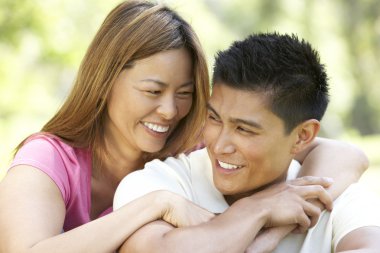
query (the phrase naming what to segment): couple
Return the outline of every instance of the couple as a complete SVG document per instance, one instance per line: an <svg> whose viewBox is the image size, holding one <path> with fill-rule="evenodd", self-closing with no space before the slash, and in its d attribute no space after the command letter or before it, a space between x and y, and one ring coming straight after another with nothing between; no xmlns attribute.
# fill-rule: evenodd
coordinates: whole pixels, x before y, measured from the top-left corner
<svg viewBox="0 0 380 253"><path fill-rule="evenodd" d="M147 235L150 244L160 250L157 239L163 228L179 243L183 235L204 240L187 240L193 248L212 252L217 245L227 252L250 250L272 250L266 240L278 241L294 228L301 231L316 223L320 210L317 206L331 208L331 199L324 188L335 198L343 192L348 185L356 181L367 165L366 157L359 150L341 142L314 138L320 125L314 113L324 114L324 102L319 100L316 112L309 114L309 106L298 102L303 96L294 95L292 87L317 79L318 99L326 99L323 70L320 76L308 72L296 77L296 83L287 83L289 76L270 67L279 59L268 58L271 64L267 65L252 60L265 61L265 56L253 58L234 49L218 56L219 62L215 71L213 95L210 100L208 71L205 58L198 39L190 25L169 8L143 1L125 1L111 11L98 31L81 64L73 89L61 108L42 128L19 145L10 169L0 185L0 252L114 252L129 238L122 251L141 245L141 234ZM178 159L170 158L165 162L153 161L149 166L163 168L162 175L144 179L144 193L131 184L130 192L143 196L133 201L122 182L114 202L121 208L112 212L112 205L116 189L124 176L141 177L130 173L143 168L144 164L155 158L163 159L175 155ZM334 178L335 183L321 177L301 178L252 195L257 189L285 180L287 167L293 157L302 164L301 175L327 176ZM198 151L187 157L180 154L189 150L197 143L207 114L207 119L204 134L214 171L204 150ZM264 49L279 39L287 41L288 47L294 44L293 38L276 35L264 35L258 44ZM264 87L251 88L250 78L264 78ZM160 191L162 179L168 183L166 187L176 187L186 192ZM285 62L301 59L313 61L314 55L296 55L295 59L287 58ZM288 89L284 97L276 95L278 82ZM251 76L251 67L262 69L263 76ZM182 251L173 243L161 251ZM302 66L288 66L289 71L304 70ZM177 178L182 184L174 184L167 172ZM206 175L189 174L189 165L192 173L206 173ZM248 70L242 65L246 60L249 64ZM187 200L190 196L199 206ZM215 218L213 212L224 212ZM150 223L162 219L165 223ZM149 229L159 225L159 231ZM177 230L167 224L182 228ZM196 179L187 185L194 175ZM140 248L145 252L153 249Z"/></svg>

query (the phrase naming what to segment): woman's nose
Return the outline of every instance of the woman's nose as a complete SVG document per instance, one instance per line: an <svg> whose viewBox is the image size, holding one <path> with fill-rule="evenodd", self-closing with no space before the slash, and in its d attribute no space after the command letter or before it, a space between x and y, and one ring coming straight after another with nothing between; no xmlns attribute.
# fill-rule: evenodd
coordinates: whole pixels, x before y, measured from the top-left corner
<svg viewBox="0 0 380 253"><path fill-rule="evenodd" d="M163 98L162 99L158 108L157 107L157 112L165 119L169 120L174 118L177 115L178 111L178 110L175 98L170 96Z"/></svg>

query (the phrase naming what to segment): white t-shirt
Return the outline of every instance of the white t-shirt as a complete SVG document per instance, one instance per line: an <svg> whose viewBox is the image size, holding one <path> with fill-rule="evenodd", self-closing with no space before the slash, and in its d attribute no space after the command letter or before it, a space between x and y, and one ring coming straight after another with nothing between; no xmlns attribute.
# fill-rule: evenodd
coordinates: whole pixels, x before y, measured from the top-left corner
<svg viewBox="0 0 380 253"><path fill-rule="evenodd" d="M131 173L122 180L116 191L114 199L114 211L127 203L150 192L158 190L167 190L183 196L213 213L221 213L227 209L228 205L223 196L214 186L212 176L212 166L205 148L194 152L187 156L182 154L177 158L168 158L163 162L159 160L154 160L146 164L144 169ZM285 238L281 242L274 252L279 253L287 252L288 253L316 253L333 252L337 244L342 237L348 233L358 228L366 226L380 226L380 201L378 197L371 193L365 190L359 184L352 184L334 203L334 207L332 213L325 211L322 213L316 226L309 230L307 234L290 234ZM299 164L294 161L289 168L288 175L288 179L292 179L296 177L299 169Z"/></svg>

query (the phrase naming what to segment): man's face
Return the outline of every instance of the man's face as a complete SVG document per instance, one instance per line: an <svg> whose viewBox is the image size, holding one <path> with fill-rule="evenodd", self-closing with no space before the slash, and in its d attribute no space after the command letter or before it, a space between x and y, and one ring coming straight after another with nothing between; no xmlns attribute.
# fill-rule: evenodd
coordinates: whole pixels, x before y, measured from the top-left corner
<svg viewBox="0 0 380 253"><path fill-rule="evenodd" d="M297 134L295 130L286 135L284 123L281 119L271 112L268 108L265 94L234 89L222 84L216 84L214 88L208 107L208 115L204 132L204 138L213 167L213 179L216 187L222 194L237 197L252 193L260 187L286 179L287 170L293 156L291 152L293 146L296 141Z"/></svg>

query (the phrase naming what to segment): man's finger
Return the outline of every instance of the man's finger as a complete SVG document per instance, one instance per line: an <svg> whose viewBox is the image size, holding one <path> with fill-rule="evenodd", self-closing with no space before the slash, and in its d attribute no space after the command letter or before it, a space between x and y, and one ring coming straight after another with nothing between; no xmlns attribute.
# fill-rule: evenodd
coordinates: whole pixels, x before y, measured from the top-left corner
<svg viewBox="0 0 380 253"><path fill-rule="evenodd" d="M326 209L330 211L332 210L333 202L331 195L321 186L319 185L310 185L306 186L300 186L299 190L302 192L300 192L300 196L304 198L305 200L314 199L318 199L325 205Z"/></svg>
<svg viewBox="0 0 380 253"><path fill-rule="evenodd" d="M326 188L332 185L333 181L333 179L328 177L321 177L309 176L305 176L303 177L297 178L293 180L287 181L291 184L297 186L316 185L320 185Z"/></svg>
<svg viewBox="0 0 380 253"><path fill-rule="evenodd" d="M304 208L304 210L307 215L310 219L310 228L314 226L315 226L318 221L319 217L321 213L321 212L320 208L314 205L309 202L305 201Z"/></svg>

